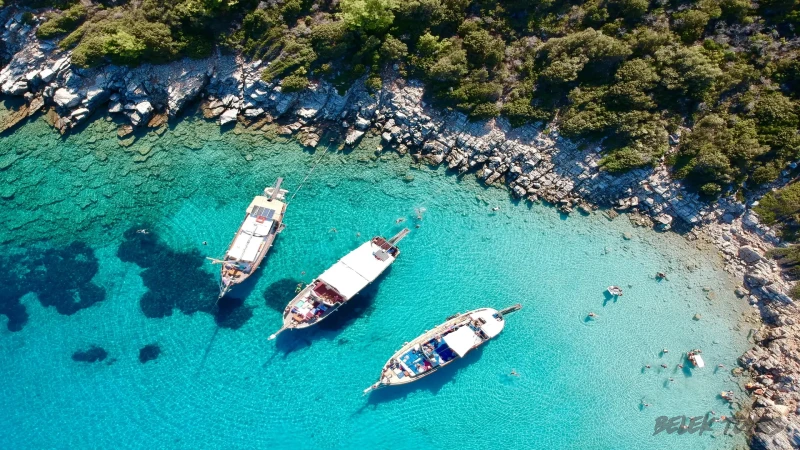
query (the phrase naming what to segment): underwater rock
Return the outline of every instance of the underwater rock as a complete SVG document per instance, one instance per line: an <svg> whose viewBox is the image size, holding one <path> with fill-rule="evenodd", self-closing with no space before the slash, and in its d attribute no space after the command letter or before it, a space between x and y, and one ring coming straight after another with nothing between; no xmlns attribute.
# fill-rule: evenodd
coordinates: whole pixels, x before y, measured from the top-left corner
<svg viewBox="0 0 800 450"><path fill-rule="evenodd" d="M29 270L29 262L24 255L16 255L3 255L0 259L0 293L0 315L4 315L8 318L7 329L12 332L16 332L21 330L27 322L29 317L26 308L21 302L21 298L31 290L26 275Z"/></svg>
<svg viewBox="0 0 800 450"><path fill-rule="evenodd" d="M100 347L92 345L88 350L82 351L79 350L74 352L72 356L73 361L80 362L84 362L91 363L100 362L106 359L108 355L107 351Z"/></svg>
<svg viewBox="0 0 800 450"><path fill-rule="evenodd" d="M245 323L252 316L235 308L222 312L217 304L218 286L214 277L202 268L206 258L197 250L181 252L173 250L161 241L156 234L144 227L133 227L123 234L124 239L117 252L117 256L124 262L132 262L144 269L140 275L148 290L140 299L140 307L144 315L149 318L161 318L172 315L175 308L188 315L198 312L220 315L221 319L217 318L219 326L237 328Z"/></svg>
<svg viewBox="0 0 800 450"><path fill-rule="evenodd" d="M22 105L18 110L6 113L0 120L0 134L16 126L17 125L29 116L29 107L26 105Z"/></svg>
<svg viewBox="0 0 800 450"><path fill-rule="evenodd" d="M49 249L43 252L42 257L35 262L28 276L31 291L35 292L41 304L45 307L54 306L61 315L71 315L96 303L104 300L106 294L105 290L91 281L99 269L99 260L95 257L93 249L83 242L76 241L63 249Z"/></svg>
<svg viewBox="0 0 800 450"><path fill-rule="evenodd" d="M20 303L20 297L15 296L2 293L0 296L0 315L4 315L8 318L7 329L12 332L22 331L22 329L27 323L29 316L25 307L25 306Z"/></svg>
<svg viewBox="0 0 800 450"><path fill-rule="evenodd" d="M155 344L149 344L140 349L139 354L139 359L140 363L144 364L149 361L157 359L161 352L159 345Z"/></svg>
<svg viewBox="0 0 800 450"><path fill-rule="evenodd" d="M55 306L59 314L70 315L75 313L105 299L105 290L91 281L99 269L99 263L90 247L82 242L77 241L64 248L52 248L41 252L41 256L35 259L29 258L23 255L16 255L0 261L0 314L8 316L7 328L11 331L20 331L27 322L29 316L25 307L20 301L22 297L31 292L35 294L43 307Z"/></svg>

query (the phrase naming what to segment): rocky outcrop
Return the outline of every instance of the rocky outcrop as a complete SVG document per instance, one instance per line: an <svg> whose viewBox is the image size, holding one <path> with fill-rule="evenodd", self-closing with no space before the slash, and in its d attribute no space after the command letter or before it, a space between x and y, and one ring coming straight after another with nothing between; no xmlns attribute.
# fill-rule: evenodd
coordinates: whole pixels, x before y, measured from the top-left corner
<svg viewBox="0 0 800 450"><path fill-rule="evenodd" d="M258 127L279 119L278 135L294 136L304 145L315 148L325 132L339 135L345 147L355 145L369 132L379 137L383 149L411 155L414 160L435 165L443 164L457 173L473 172L486 184L506 184L512 196L529 201L547 201L566 214L576 209L589 214L597 204L630 213L640 222L660 229L681 228L689 239L709 241L722 253L728 271L743 281L737 293L760 310L766 323L757 336L760 345L743 356L741 361L766 388L753 390L756 400L753 414L756 422L779 415L786 425L771 435L756 427L754 443L764 448L780 448L787 443L798 446L798 343L798 310L788 294L790 286L775 263L764 256L771 246L781 245L774 232L760 223L754 211L732 197L708 205L673 178L665 165L613 175L600 169L600 149L596 146L579 146L561 137L555 126L526 126L514 129L502 119L471 123L462 113L432 109L423 101L423 85L386 72L382 90L371 94L360 80L343 95L326 82L313 82L302 92L284 92L279 83L262 81L260 75L266 62L247 60L237 55L216 55L200 60L183 60L163 65L132 68L109 66L93 69L79 69L70 65L70 53L35 37L35 25L24 25L20 15L0 12L7 64L0 71L0 90L7 95L25 96L27 108L4 122L6 129L44 106L53 125L65 134L99 110L124 118L131 124L120 128L120 137L131 141L134 127L162 127L167 117L176 117L195 101L199 101L203 116L224 125L240 122ZM673 145L679 144L678 135L670 137Z"/></svg>

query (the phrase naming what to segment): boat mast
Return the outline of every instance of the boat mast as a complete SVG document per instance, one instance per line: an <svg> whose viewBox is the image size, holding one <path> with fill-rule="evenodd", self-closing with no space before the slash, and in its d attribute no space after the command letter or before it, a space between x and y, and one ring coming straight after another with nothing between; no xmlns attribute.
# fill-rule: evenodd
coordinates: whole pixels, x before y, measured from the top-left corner
<svg viewBox="0 0 800 450"><path fill-rule="evenodd" d="M280 187L283 181L283 177L279 177L277 180L275 185L268 199L272 201L276 194L280 192Z"/></svg>
<svg viewBox="0 0 800 450"><path fill-rule="evenodd" d="M410 231L408 228L405 228L402 230L388 241L389 245L396 246L403 238L407 236Z"/></svg>
<svg viewBox="0 0 800 450"><path fill-rule="evenodd" d="M501 310L501 311L498 312L503 316L504 316L519 310L523 307L519 303Z"/></svg>

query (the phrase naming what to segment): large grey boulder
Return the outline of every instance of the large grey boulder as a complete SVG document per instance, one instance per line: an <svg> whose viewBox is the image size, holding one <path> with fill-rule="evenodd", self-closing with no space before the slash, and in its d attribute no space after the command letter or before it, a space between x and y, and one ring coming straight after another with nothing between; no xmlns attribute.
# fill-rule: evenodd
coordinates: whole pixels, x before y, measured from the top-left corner
<svg viewBox="0 0 800 450"><path fill-rule="evenodd" d="M361 139L365 132L363 131L352 129L347 134L345 140L345 144L349 146L353 146Z"/></svg>
<svg viewBox="0 0 800 450"><path fill-rule="evenodd" d="M143 101L136 104L135 108L138 113L143 116L147 116L153 111L153 107L149 101Z"/></svg>
<svg viewBox="0 0 800 450"><path fill-rule="evenodd" d="M762 257L756 250L749 246L744 246L739 249L738 254L739 258L748 264L754 264L761 261Z"/></svg>
<svg viewBox="0 0 800 450"><path fill-rule="evenodd" d="M238 113L237 109L232 108L224 111L219 117L219 125L224 125L236 121Z"/></svg>
<svg viewBox="0 0 800 450"><path fill-rule="evenodd" d="M59 107L66 108L71 108L78 105L82 99L78 94L71 92L65 88L60 88L55 91L53 96L53 100Z"/></svg>
<svg viewBox="0 0 800 450"><path fill-rule="evenodd" d="M21 95L28 91L28 82L24 79L20 79L16 81L10 81L2 86L2 91L4 94L15 95Z"/></svg>

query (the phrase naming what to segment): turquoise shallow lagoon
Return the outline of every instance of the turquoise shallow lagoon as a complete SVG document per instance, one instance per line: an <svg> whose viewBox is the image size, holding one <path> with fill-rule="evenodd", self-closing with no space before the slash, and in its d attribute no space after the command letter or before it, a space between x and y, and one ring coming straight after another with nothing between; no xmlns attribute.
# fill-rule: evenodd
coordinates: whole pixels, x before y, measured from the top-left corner
<svg viewBox="0 0 800 450"><path fill-rule="evenodd" d="M480 186L471 176L458 178L442 169L413 168L410 158L388 153L376 161L370 140L351 153L328 154L287 210L286 228L253 283L239 290L221 312L213 308L217 273L203 257L222 255L250 200L279 175L293 191L322 153L237 130L222 132L213 124L188 118L160 136L149 132L126 149L118 145L115 125L102 119L64 140L39 119L0 139L0 246L6 289L0 298L17 322L0 315L0 448L406 448L721 449L743 444L742 436L652 435L656 417L731 412L717 393L739 387L728 371L747 348L748 327L738 322L748 306L736 298L716 256L701 253L679 236L633 228L623 216L609 222L602 215L562 217L551 207L513 203L504 190ZM308 282L344 254L374 234L391 235L406 225L413 231L401 244L403 253L388 273L334 317L311 330L286 332L273 342L266 338L280 326L280 313L299 281ZM484 306L503 307L520 302L525 307L509 317L505 332L467 358L417 383L362 396L362 390L375 381L384 362L400 345L454 313ZM707 365L703 370L679 370L682 352L702 347ZM72 353L94 345L105 348L108 358L98 363L73 362ZM155 342L162 349L158 359L140 364L139 349ZM622 285L626 294L614 302L603 295L609 284ZM146 239L130 231L143 226L153 231ZM670 281L656 282L654 273L668 271Z"/></svg>

